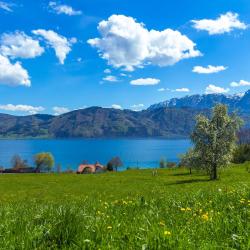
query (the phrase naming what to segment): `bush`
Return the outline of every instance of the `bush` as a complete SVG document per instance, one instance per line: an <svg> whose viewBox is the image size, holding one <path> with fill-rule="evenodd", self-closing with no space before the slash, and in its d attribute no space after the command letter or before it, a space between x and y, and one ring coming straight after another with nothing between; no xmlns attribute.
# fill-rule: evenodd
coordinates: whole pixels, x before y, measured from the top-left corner
<svg viewBox="0 0 250 250"><path fill-rule="evenodd" d="M247 162L245 161L250 161L250 144L241 144L243 145L239 145L234 152L233 157L233 163L238 163L236 164Z"/></svg>

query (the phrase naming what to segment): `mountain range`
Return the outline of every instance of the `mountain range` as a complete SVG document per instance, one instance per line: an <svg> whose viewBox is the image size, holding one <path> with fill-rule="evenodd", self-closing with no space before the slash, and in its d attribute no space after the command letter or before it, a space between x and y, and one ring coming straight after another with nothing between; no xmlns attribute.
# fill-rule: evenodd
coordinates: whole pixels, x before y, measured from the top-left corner
<svg viewBox="0 0 250 250"><path fill-rule="evenodd" d="M209 116L212 107L218 103L222 103L228 106L230 111L238 110L239 115L245 120L245 128L250 127L250 90L245 93L246 94L230 96L220 94L198 95L187 96L182 98L174 98L170 100L150 106L148 109L137 112L130 110L119 110L110 108L92 107L74 111L58 116L40 114L25 116L16 116L5 114L0 114L0 137L4 138L95 138L140 137L182 138L189 136L194 126L196 115L202 113Z"/></svg>

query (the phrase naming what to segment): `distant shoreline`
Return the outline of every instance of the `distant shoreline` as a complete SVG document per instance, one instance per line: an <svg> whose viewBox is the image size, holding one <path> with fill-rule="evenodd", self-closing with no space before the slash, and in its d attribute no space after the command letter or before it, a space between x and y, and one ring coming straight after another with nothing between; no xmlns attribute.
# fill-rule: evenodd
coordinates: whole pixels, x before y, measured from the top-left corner
<svg viewBox="0 0 250 250"><path fill-rule="evenodd" d="M66 138L60 137L0 137L0 140L153 140L151 139L160 140L184 140L189 139L189 136L183 137L185 136L179 136L174 137L170 136L171 137L68 137L70 138L64 137Z"/></svg>

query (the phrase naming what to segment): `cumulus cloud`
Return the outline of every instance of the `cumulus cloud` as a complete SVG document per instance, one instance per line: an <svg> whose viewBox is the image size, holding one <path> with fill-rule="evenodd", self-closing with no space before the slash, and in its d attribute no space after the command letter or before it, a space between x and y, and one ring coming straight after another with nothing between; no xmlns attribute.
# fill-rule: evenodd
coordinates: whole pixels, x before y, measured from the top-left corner
<svg viewBox="0 0 250 250"><path fill-rule="evenodd" d="M160 83L160 80L159 79L151 78L141 78L139 79L133 80L129 83L132 85L142 86L151 85L156 85Z"/></svg>
<svg viewBox="0 0 250 250"><path fill-rule="evenodd" d="M132 110L135 111L139 111L143 109L144 108L144 104L135 104L131 106Z"/></svg>
<svg viewBox="0 0 250 250"><path fill-rule="evenodd" d="M160 88L156 90L159 92L169 91L171 89L167 88Z"/></svg>
<svg viewBox="0 0 250 250"><path fill-rule="evenodd" d="M0 84L4 84L14 86L22 85L23 86L28 86L28 88L31 84L30 78L28 73L26 69L23 68L20 62L17 62L13 64L10 62L8 58L1 55L0 56Z"/></svg>
<svg viewBox="0 0 250 250"><path fill-rule="evenodd" d="M71 50L71 46L76 42L76 38L67 39L67 38L51 30L37 29L39 30L32 30L33 34L43 37L47 42L49 46L51 46L55 51L56 55L59 60L60 63L63 64L68 54Z"/></svg>
<svg viewBox="0 0 250 250"><path fill-rule="evenodd" d="M44 48L40 46L39 41L35 40L31 37L22 32L16 31L18 32L12 33L6 33L1 36L0 41L0 53L5 56L8 56L12 58L34 58L41 55L44 51Z"/></svg>
<svg viewBox="0 0 250 250"><path fill-rule="evenodd" d="M18 105L9 104L5 105L0 105L0 110L2 110L14 112L23 112L31 114L36 114L45 110L44 108L40 106L36 107L28 105Z"/></svg>
<svg viewBox="0 0 250 250"><path fill-rule="evenodd" d="M106 74L110 74L111 72L111 70L109 69L105 69L104 72Z"/></svg>
<svg viewBox="0 0 250 250"><path fill-rule="evenodd" d="M210 35L214 35L219 34L228 33L235 29L241 29L243 30L247 28L247 25L239 20L239 15L236 13L228 12L225 14L221 14L218 18L214 20L212 19L192 20L193 25L194 29L207 31Z"/></svg>
<svg viewBox="0 0 250 250"><path fill-rule="evenodd" d="M115 104L114 103L111 107L114 109L122 110L122 109L121 105Z"/></svg>
<svg viewBox="0 0 250 250"><path fill-rule="evenodd" d="M175 92L190 92L190 89L186 88L178 88L173 91Z"/></svg>
<svg viewBox="0 0 250 250"><path fill-rule="evenodd" d="M55 13L60 14L64 14L70 16L81 15L82 13L82 11L78 10L74 10L71 6L67 5L58 4L57 2L52 1L50 2L49 3L49 8L53 10Z"/></svg>
<svg viewBox="0 0 250 250"><path fill-rule="evenodd" d="M52 108L54 113L54 115L60 115L66 113L70 111L69 109L65 107L60 107L56 106Z"/></svg>
<svg viewBox="0 0 250 250"><path fill-rule="evenodd" d="M241 80L238 82L233 82L229 85L232 87L237 87L250 86L250 82L249 81Z"/></svg>
<svg viewBox="0 0 250 250"><path fill-rule="evenodd" d="M216 66L208 65L207 67L197 66L194 67L193 70L194 73L203 74L208 74L217 73L223 71L227 69L227 67L221 66Z"/></svg>
<svg viewBox="0 0 250 250"><path fill-rule="evenodd" d="M13 5L9 3L1 1L0 2L0 9L2 9L9 12L13 12L12 7Z"/></svg>
<svg viewBox="0 0 250 250"><path fill-rule="evenodd" d="M116 76L109 75L105 77L102 79L105 81L113 82L117 82L118 80Z"/></svg>
<svg viewBox="0 0 250 250"><path fill-rule="evenodd" d="M210 84L210 85L206 87L205 93L208 94L221 94L229 92L230 90L229 88L225 89L225 88L220 87Z"/></svg>
<svg viewBox="0 0 250 250"><path fill-rule="evenodd" d="M98 28L101 38L88 39L88 42L91 46L97 48L99 53L102 58L108 61L108 64L116 68L122 68L123 70L132 71L136 68L140 68L147 64L151 64L161 66L167 66L172 65L184 59L200 56L201 54L195 47L197 45L186 36L181 34L179 31L175 31L171 29L166 29L162 31L152 30L148 30L143 23L138 23L134 18L121 15L111 15L108 20L102 21L99 23Z"/></svg>

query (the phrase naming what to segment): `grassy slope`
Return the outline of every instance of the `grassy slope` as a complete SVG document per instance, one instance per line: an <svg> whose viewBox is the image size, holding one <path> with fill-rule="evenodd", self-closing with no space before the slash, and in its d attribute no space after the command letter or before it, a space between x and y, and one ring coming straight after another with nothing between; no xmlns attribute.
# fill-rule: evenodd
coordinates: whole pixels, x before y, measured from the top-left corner
<svg viewBox="0 0 250 250"><path fill-rule="evenodd" d="M73 175L0 175L0 249L125 249L250 249L249 234L250 174L245 170L246 166L238 166L221 172L221 180L213 182L207 180L207 177L197 173L189 177L187 170L158 170L158 176L152 176L152 170L135 170L110 174L81 176Z"/></svg>

